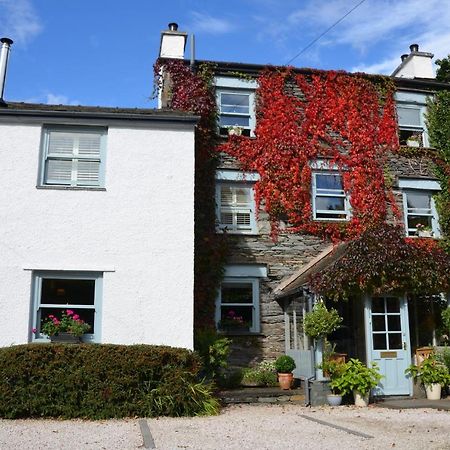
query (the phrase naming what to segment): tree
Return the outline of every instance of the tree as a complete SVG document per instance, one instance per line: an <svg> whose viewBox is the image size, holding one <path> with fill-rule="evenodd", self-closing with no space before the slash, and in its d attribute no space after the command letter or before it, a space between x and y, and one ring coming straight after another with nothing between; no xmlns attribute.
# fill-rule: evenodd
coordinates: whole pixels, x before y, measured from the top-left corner
<svg viewBox="0 0 450 450"><path fill-rule="evenodd" d="M436 71L436 79L439 81L445 82L449 82L450 84L450 54L445 58L436 60L436 65L439 66Z"/></svg>

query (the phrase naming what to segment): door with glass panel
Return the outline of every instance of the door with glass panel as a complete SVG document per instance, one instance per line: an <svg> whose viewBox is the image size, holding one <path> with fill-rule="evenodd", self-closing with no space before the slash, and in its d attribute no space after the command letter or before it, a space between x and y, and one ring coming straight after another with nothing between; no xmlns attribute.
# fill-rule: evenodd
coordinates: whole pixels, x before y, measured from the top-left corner
<svg viewBox="0 0 450 450"><path fill-rule="evenodd" d="M366 298L365 313L368 362L376 362L383 377L375 391L376 395L409 395L411 391L411 380L405 376L405 370L411 363L407 301L406 297L379 296Z"/></svg>

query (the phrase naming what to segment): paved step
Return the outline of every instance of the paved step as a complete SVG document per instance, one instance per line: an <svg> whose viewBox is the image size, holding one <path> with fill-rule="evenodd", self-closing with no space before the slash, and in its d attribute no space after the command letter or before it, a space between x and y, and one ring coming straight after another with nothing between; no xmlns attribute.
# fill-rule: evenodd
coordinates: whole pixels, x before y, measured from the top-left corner
<svg viewBox="0 0 450 450"><path fill-rule="evenodd" d="M450 400L449 398L438 400L416 399L409 398L401 399L389 399L387 398L375 403L379 407L394 409L414 409L429 408L450 411Z"/></svg>
<svg viewBox="0 0 450 450"><path fill-rule="evenodd" d="M224 404L260 403L267 403L280 404L284 403L301 404L305 404L305 398L303 389L298 388L289 390L282 390L278 387L266 388L249 387L247 388L243 388L223 391L219 392L219 396Z"/></svg>

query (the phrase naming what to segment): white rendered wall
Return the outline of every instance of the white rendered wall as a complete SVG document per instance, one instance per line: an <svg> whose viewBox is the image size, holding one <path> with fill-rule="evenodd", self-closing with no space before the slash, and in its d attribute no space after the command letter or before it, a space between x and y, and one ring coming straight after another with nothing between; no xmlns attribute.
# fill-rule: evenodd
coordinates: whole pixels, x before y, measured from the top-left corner
<svg viewBox="0 0 450 450"><path fill-rule="evenodd" d="M7 125L0 122L0 147L2 174L0 178L0 346L30 342L32 270L80 270L104 272L101 306L100 342L128 344L139 343L159 344L193 348L194 185L194 137L192 125L152 128L127 128L110 125L108 130L105 179L106 191L37 189L41 124Z"/></svg>
<svg viewBox="0 0 450 450"><path fill-rule="evenodd" d="M410 78L429 78L431 79L435 77L433 70L431 58L425 56L413 55L410 60L406 61L406 64L396 73L395 77Z"/></svg>

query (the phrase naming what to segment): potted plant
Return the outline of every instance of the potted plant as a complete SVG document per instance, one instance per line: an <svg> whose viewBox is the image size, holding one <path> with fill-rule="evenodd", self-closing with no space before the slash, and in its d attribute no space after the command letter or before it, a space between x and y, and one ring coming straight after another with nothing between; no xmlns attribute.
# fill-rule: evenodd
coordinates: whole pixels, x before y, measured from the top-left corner
<svg viewBox="0 0 450 450"><path fill-rule="evenodd" d="M68 343L79 343L81 340L81 336L86 333L91 329L91 326L82 320L78 314L68 308L67 310L63 311L60 319L52 314L45 318L41 326L40 332L50 337L51 342ZM33 333L37 333L37 329L33 329Z"/></svg>
<svg viewBox="0 0 450 450"><path fill-rule="evenodd" d="M407 138L406 143L408 147L420 147L422 139L420 133L413 133L412 135Z"/></svg>
<svg viewBox="0 0 450 450"><path fill-rule="evenodd" d="M293 381L293 376L292 371L297 367L292 357L287 355L279 356L275 362L275 368L278 373L278 379L281 389L286 390L290 389Z"/></svg>
<svg viewBox="0 0 450 450"><path fill-rule="evenodd" d="M237 136L241 136L242 134L243 128L237 125L232 126L228 127L228 135L230 136L234 135Z"/></svg>
<svg viewBox="0 0 450 450"><path fill-rule="evenodd" d="M433 237L433 231L431 227L429 226L424 225L420 223L416 225L416 227L418 234L419 237Z"/></svg>
<svg viewBox="0 0 450 450"><path fill-rule="evenodd" d="M345 368L345 362L327 359L324 359L323 363L320 366L324 373L326 373L330 380L330 386L332 393L327 395L327 401L330 406L339 406L342 402L343 393L340 390L339 384L339 380L342 375Z"/></svg>
<svg viewBox="0 0 450 450"><path fill-rule="evenodd" d="M439 400L441 396L441 389L449 384L450 384L450 376L448 368L443 364L437 360L435 355L433 353L419 365L411 365L406 369L405 373L410 376L415 380L419 380L425 387L428 400Z"/></svg>
<svg viewBox="0 0 450 450"><path fill-rule="evenodd" d="M372 367L368 367L359 360L353 358L348 362L343 365L341 373L330 383L330 387L337 390L343 395L353 392L355 406L367 406L369 402L369 397L371 390L377 386L382 377L379 372L378 367L376 363L372 363Z"/></svg>

